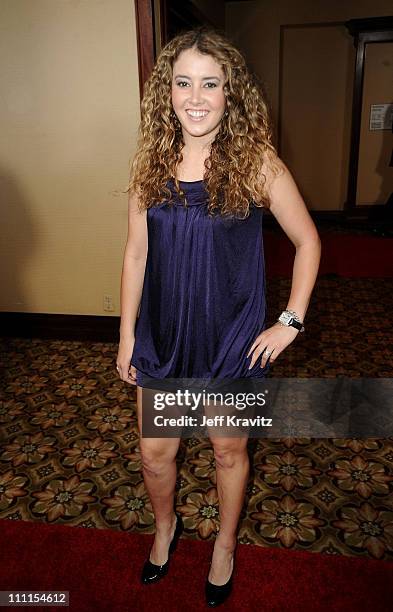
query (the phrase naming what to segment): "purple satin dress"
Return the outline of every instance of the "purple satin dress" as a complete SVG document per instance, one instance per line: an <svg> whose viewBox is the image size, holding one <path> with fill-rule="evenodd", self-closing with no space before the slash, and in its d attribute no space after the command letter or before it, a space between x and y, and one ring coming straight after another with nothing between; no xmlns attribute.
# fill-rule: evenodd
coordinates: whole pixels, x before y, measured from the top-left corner
<svg viewBox="0 0 393 612"><path fill-rule="evenodd" d="M187 207L177 195L172 179L167 184L175 196L173 205L166 201L147 210L148 252L139 314L135 328L135 342L131 362L137 369L137 384L144 387L143 377L156 378L218 379L263 378L269 370L270 362L262 369L260 356L252 369L248 369L252 357L245 357L257 335L264 329L266 320L265 275L262 228L263 209L252 205L249 216L244 220L219 217L209 218L207 214L207 192L203 181L179 182L187 197Z"/></svg>

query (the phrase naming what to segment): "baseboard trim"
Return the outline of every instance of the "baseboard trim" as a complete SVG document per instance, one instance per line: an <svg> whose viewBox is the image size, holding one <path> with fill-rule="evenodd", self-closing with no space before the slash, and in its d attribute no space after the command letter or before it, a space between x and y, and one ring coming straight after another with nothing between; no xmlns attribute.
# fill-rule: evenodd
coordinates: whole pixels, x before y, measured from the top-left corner
<svg viewBox="0 0 393 612"><path fill-rule="evenodd" d="M45 339L74 340L112 342L119 342L120 316L104 316L39 313L7 312L0 312L1 337L39 338Z"/></svg>

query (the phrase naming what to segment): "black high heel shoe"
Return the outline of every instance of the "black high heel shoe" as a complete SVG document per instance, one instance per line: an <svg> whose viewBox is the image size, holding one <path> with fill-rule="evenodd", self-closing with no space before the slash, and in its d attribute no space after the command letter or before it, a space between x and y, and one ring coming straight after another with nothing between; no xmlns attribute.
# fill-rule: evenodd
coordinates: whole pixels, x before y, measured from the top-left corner
<svg viewBox="0 0 393 612"><path fill-rule="evenodd" d="M176 549L179 538L184 528L181 516L175 512L176 516L176 525L174 535L169 546L167 561L162 565L153 564L149 558L145 563L143 568L141 577L142 583L147 584L153 583L158 581L168 573L169 568L170 556Z"/></svg>
<svg viewBox="0 0 393 612"><path fill-rule="evenodd" d="M215 585L210 582L207 577L205 588L205 596L207 605L211 607L216 607L224 603L231 593L233 584L234 562L234 553L233 555L233 566L232 573L228 581L223 585Z"/></svg>

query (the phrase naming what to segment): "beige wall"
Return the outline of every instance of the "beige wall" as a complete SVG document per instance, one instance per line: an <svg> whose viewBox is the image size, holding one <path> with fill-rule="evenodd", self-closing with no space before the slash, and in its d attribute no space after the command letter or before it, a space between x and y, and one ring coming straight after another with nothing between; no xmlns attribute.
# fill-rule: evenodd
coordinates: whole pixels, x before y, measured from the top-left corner
<svg viewBox="0 0 393 612"><path fill-rule="evenodd" d="M280 139L280 154L296 177L304 199L312 209L325 210L337 210L346 199L352 108L353 74L355 51L351 38L345 27L341 25L328 26L324 25L300 25L283 29L282 36Z"/></svg>
<svg viewBox="0 0 393 612"><path fill-rule="evenodd" d="M86 1L64 0L16 0L0 2L2 33L0 40L0 59L2 76L0 165L1 285L0 310L5 311L86 314L118 314L122 257L127 228L127 195L113 196L112 191L127 185L129 161L133 152L139 116L139 94L134 7L132 0L90 0ZM103 312L103 294L112 295L115 308L113 313Z"/></svg>
<svg viewBox="0 0 393 612"><path fill-rule="evenodd" d="M277 128L280 116L281 141L276 140L280 154L292 172L309 208L315 210L341 210L346 199L350 142L350 131L354 61L355 50L352 37L341 23L349 19L382 16L391 14L391 2L387 0L329 0L296 0L254 0L247 2L229 2L226 8L226 30L244 51L250 64L262 79L272 107L273 119ZM289 26L282 29L282 56L280 61L280 26ZM280 114L279 96L280 92L282 97Z"/></svg>

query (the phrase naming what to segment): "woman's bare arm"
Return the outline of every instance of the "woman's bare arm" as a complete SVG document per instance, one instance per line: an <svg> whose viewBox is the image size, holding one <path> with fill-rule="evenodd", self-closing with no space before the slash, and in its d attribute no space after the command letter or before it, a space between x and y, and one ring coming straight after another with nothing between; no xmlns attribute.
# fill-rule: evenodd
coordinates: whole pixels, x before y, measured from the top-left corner
<svg viewBox="0 0 393 612"><path fill-rule="evenodd" d="M135 325L142 293L143 284L148 246L147 218L147 210L140 212L138 208L138 200L136 195L132 194L129 199L128 210L128 232L124 255L121 282L121 310L120 335L120 340L133 340L135 332Z"/></svg>
<svg viewBox="0 0 393 612"><path fill-rule="evenodd" d="M283 171L279 176L267 181L270 200L270 210L296 249L296 254L294 260L291 291L286 308L295 311L303 321L307 310L311 295L317 278L321 252L321 242L318 232L290 171L282 160L278 158L279 163Z"/></svg>
<svg viewBox="0 0 393 612"><path fill-rule="evenodd" d="M296 249L292 275L292 286L286 309L295 310L302 322L307 311L314 286L317 278L321 253L321 242L318 232L295 182L289 170L279 157L278 161L282 171L278 176L273 176L266 163L262 169L266 177L266 185L270 202L270 210ZM251 346L247 356L252 355L249 368L253 367L259 356L262 355L261 362L261 368L265 367L268 357L265 350L269 350L270 362L274 362L278 356L295 338L300 331L292 327L282 327L278 322L259 334Z"/></svg>

